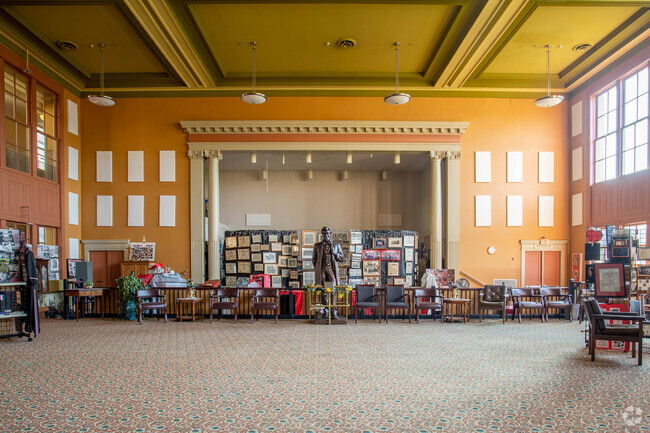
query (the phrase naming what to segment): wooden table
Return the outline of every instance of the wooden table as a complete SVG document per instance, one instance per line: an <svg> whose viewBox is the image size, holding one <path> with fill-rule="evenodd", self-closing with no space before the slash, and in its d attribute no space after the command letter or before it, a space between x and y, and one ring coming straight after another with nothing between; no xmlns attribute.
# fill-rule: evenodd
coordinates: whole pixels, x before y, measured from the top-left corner
<svg viewBox="0 0 650 433"><path fill-rule="evenodd" d="M195 317L196 305L202 301L202 298L190 297L185 298L177 298L176 301L179 307L179 314L176 319L182 322L183 318L189 319L190 317L189 315L184 316L183 311L184 305L191 305L192 316L191 316L192 321L195 321ZM203 316L201 316L201 320L203 320Z"/></svg>
<svg viewBox="0 0 650 433"><path fill-rule="evenodd" d="M79 317L80 305L81 298L86 297L92 297L101 298L103 295L103 289L99 288L94 288L92 289L70 289L64 290L64 296L67 302L68 297L75 297L76 303L75 315L77 322ZM104 318L104 304L102 300L102 318Z"/></svg>
<svg viewBox="0 0 650 433"><path fill-rule="evenodd" d="M471 300L464 298L443 298L443 302L446 310L447 310L447 316L449 316L449 311L451 308L451 317L450 321L452 322L454 321L455 313L456 308L460 308L460 315L462 315L464 324L468 319L468 315L469 305Z"/></svg>

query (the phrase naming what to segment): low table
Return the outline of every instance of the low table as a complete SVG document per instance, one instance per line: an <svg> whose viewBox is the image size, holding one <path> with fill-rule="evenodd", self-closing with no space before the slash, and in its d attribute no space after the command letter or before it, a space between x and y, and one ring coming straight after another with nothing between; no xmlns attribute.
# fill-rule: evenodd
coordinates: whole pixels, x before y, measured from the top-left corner
<svg viewBox="0 0 650 433"><path fill-rule="evenodd" d="M178 305L179 309L179 314L176 319L182 322L183 318L188 319L191 317L192 321L196 321L195 320L196 305L203 299L194 297L195 298L177 298L176 301ZM184 305L191 305L191 316L189 316L189 310L187 315L183 316ZM201 314L201 320L203 320L203 316Z"/></svg>
<svg viewBox="0 0 650 433"><path fill-rule="evenodd" d="M447 320L454 321L456 309L459 308L460 310L460 314L463 318L463 323L467 322L468 318L468 314L469 306L471 300L464 298L443 298L443 302L444 306L447 311L446 315L449 316L449 311L451 308L451 318Z"/></svg>
<svg viewBox="0 0 650 433"><path fill-rule="evenodd" d="M86 297L90 297L101 298L103 295L103 289L99 288L95 288L91 289L70 289L64 290L64 295L66 306L68 297L75 297L75 307L76 305L75 314L76 320L78 321L80 309L81 298ZM102 300L102 318L104 318L104 306Z"/></svg>

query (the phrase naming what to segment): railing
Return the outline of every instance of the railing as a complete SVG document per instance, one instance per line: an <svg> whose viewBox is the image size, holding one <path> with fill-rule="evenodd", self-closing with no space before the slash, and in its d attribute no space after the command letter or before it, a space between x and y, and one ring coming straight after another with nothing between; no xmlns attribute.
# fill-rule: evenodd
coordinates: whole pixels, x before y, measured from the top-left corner
<svg viewBox="0 0 650 433"><path fill-rule="evenodd" d="M478 284L479 286L484 287L486 284L481 281L475 277L462 270L460 270L459 273L460 274L468 278Z"/></svg>

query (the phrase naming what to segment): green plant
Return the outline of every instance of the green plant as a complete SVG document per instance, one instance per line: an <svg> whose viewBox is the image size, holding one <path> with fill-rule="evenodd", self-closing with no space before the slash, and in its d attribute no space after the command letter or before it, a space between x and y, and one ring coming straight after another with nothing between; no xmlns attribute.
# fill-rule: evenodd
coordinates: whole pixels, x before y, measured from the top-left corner
<svg viewBox="0 0 650 433"><path fill-rule="evenodd" d="M144 289L145 287L141 280L133 274L135 273L131 271L131 274L127 276L116 279L118 291L118 304L121 309L126 302L136 302L137 298L137 290Z"/></svg>
<svg viewBox="0 0 650 433"><path fill-rule="evenodd" d="M94 285L94 283L93 282L89 280L85 280L83 284L84 287L88 287L92 288Z"/></svg>

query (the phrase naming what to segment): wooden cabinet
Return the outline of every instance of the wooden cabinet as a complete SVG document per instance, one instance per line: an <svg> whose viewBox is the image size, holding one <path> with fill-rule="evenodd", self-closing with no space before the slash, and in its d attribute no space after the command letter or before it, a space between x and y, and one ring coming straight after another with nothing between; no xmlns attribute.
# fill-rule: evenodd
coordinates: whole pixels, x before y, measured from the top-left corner
<svg viewBox="0 0 650 433"><path fill-rule="evenodd" d="M120 261L120 275L121 277L130 275L131 272L134 272L134 275L137 276L142 274L146 274L148 270L150 262L146 261Z"/></svg>

